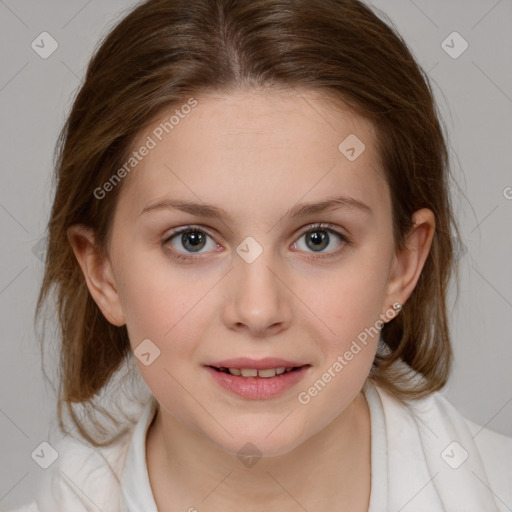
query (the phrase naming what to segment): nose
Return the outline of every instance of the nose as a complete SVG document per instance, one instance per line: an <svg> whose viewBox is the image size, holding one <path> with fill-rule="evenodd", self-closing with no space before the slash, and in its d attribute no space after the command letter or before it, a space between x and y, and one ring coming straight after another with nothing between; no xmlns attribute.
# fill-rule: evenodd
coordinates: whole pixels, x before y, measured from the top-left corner
<svg viewBox="0 0 512 512"><path fill-rule="evenodd" d="M293 295L286 285L286 278L283 273L272 259L269 251L264 251L254 262L248 263L241 258L236 262L235 267L230 274L230 293L224 308L224 322L230 329L239 331L257 337L276 334L289 327L292 316L291 302Z"/></svg>

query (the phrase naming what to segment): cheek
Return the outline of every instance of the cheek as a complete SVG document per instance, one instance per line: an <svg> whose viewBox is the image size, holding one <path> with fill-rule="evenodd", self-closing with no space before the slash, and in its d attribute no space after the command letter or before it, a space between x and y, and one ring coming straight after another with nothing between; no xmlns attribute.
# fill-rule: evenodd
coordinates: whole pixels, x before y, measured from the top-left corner
<svg viewBox="0 0 512 512"><path fill-rule="evenodd" d="M182 279L167 282L162 276L149 273L144 279L134 278L126 291L125 300L129 305L126 323L130 341L139 372L154 396L164 405L171 399L176 406L184 399L181 384L186 384L194 353L201 339L200 333L204 327L204 308L206 301L200 301L207 291L199 283L191 284ZM149 361L145 361L139 354L150 352ZM189 366L185 364L188 360Z"/></svg>
<svg viewBox="0 0 512 512"><path fill-rule="evenodd" d="M194 355L212 322L211 317L216 310L213 301L218 290L213 289L219 277L205 276L200 278L180 271L168 264L164 260L142 268L135 265L130 268L141 268L139 272L134 273L126 280L122 292L127 328L131 345L137 358L139 344L149 339L151 343L145 342L159 355L149 367L136 360L142 376L154 391L162 385L169 390L170 373L181 380L189 371L183 363L194 360Z"/></svg>
<svg viewBox="0 0 512 512"><path fill-rule="evenodd" d="M355 256L344 261L336 271L331 271L321 279L319 275L314 288L310 283L303 283L303 295L308 298L308 304L318 317L311 317L310 325L310 337L317 340L317 347L323 354L321 366L315 376L315 382L305 383L301 390L305 393L304 400L313 402L327 414L332 414L349 403L359 391L370 371L377 351L380 331L382 325L379 321L383 303L387 278L386 263L383 259L377 257L378 251L376 247L366 254Z"/></svg>
<svg viewBox="0 0 512 512"><path fill-rule="evenodd" d="M321 321L313 319L314 324L310 323L310 337L317 340L317 347L323 354L321 364L311 382L305 382L299 391L298 402L309 410L316 410L322 421L330 421L353 400L359 392L370 372L376 354L381 326L378 322L381 309L380 293L370 281L369 276L362 277L351 275L341 275L336 278L330 279L323 289L323 293L317 292L312 298L312 303L322 312L319 316ZM324 332L325 336L317 335L320 329Z"/></svg>
<svg viewBox="0 0 512 512"><path fill-rule="evenodd" d="M198 279L193 279L179 271L168 261L162 248L151 248L151 250L141 250L133 249L131 253L126 252L119 264L121 277L119 291L122 305L126 318L126 322L132 344L135 345L145 338L154 338L163 343L175 331L199 297L204 294L204 286L202 281Z"/></svg>
<svg viewBox="0 0 512 512"><path fill-rule="evenodd" d="M342 346L353 337L366 328L374 325L382 310L387 275L383 264L368 264L361 258L354 257L352 261L346 261L341 264L338 270L326 272L323 276L317 275L317 279L309 279L303 282L297 294L304 298L304 303L317 315L317 319L325 330L327 339L331 338L333 344Z"/></svg>
<svg viewBox="0 0 512 512"><path fill-rule="evenodd" d="M137 345L140 339L151 338L158 340L163 340L166 334L178 321L184 314L184 301L179 294L169 292L169 287L165 286L161 279L156 281L150 274L143 279L139 278L133 278L123 295L123 305L126 315L126 321L132 345Z"/></svg>

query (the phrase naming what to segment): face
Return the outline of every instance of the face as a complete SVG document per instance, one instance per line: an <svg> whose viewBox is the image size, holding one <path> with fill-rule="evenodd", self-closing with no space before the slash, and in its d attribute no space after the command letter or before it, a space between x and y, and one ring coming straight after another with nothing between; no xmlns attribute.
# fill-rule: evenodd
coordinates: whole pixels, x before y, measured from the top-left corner
<svg viewBox="0 0 512 512"><path fill-rule="evenodd" d="M250 440L265 455L285 454L327 426L353 402L367 378L377 349L378 335L374 332L386 321L395 298L389 289L394 260L390 193L382 175L372 125L312 93L247 91L229 95L197 97L197 105L159 140L158 126L176 110L166 112L138 136L134 150L151 139L156 143L125 179L114 218L108 258L123 320L136 354L140 373L161 406L163 412L230 453L235 453ZM269 378L234 376L209 368L235 358L247 358L253 361L225 363L236 368L250 368L260 362L265 369L299 366L299 370ZM204 208L178 207L177 203L196 203ZM344 198L323 209L320 204L335 198ZM266 358L285 360L261 362Z"/></svg>

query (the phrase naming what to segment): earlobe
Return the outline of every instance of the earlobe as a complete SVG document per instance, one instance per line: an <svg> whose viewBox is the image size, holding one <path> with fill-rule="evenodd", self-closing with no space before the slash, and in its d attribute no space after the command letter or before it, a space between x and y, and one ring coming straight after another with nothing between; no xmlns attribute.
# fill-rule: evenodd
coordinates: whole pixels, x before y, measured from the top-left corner
<svg viewBox="0 0 512 512"><path fill-rule="evenodd" d="M401 250L396 253L393 269L388 282L386 304L392 304L397 302L403 305L412 293L418 281L429 253L435 231L435 216L431 210L425 208L417 211L413 214L413 220L414 224L410 232L407 236L405 245Z"/></svg>
<svg viewBox="0 0 512 512"><path fill-rule="evenodd" d="M73 225L68 229L67 234L68 239L85 279L89 292L107 320L114 325L120 326L125 324L125 319L117 288L109 259L99 252L96 245L94 233L92 229L82 225Z"/></svg>

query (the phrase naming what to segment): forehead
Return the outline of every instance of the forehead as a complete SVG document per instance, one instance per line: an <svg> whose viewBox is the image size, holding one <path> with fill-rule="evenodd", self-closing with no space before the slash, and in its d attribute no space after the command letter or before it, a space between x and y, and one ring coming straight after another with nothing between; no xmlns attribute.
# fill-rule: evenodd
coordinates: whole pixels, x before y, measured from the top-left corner
<svg viewBox="0 0 512 512"><path fill-rule="evenodd" d="M128 215L137 215L150 202L169 196L217 204L221 206L230 205L243 216L243 208L259 206L266 211L282 206L286 208L302 199L310 201L336 192L349 194L367 202L382 202L383 181L375 141L375 131L371 123L325 97L310 91L262 91L248 90L235 93L199 96L161 112L135 139L132 150L145 154L125 179L120 200ZM139 152L144 146L151 149Z"/></svg>

